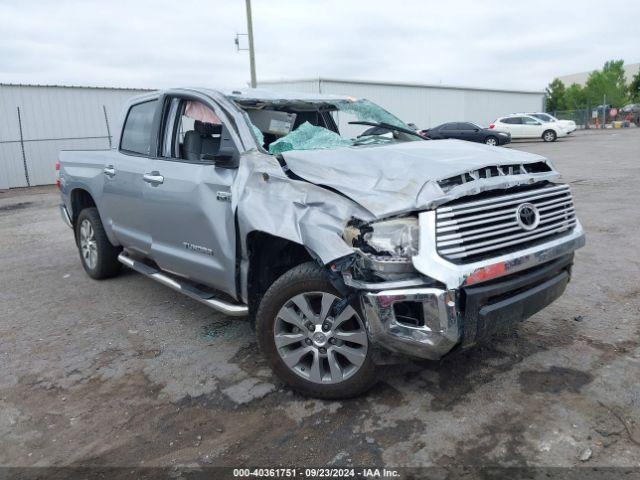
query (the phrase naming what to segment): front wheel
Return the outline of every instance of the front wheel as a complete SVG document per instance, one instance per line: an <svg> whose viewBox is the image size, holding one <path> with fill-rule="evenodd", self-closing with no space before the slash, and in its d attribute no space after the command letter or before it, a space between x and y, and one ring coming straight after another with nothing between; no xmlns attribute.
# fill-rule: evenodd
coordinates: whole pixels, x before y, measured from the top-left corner
<svg viewBox="0 0 640 480"><path fill-rule="evenodd" d="M554 142L557 138L555 131L551 130L546 130L542 135L542 139L546 142Z"/></svg>
<svg viewBox="0 0 640 480"><path fill-rule="evenodd" d="M498 144L498 140L496 137L492 136L488 136L485 140L484 144L491 146L497 146Z"/></svg>
<svg viewBox="0 0 640 480"><path fill-rule="evenodd" d="M92 278L97 279L103 279L113 277L119 273L122 265L117 259L121 249L112 245L106 235L97 209L93 207L82 210L78 216L75 226L77 243L83 267L88 275Z"/></svg>
<svg viewBox="0 0 640 480"><path fill-rule="evenodd" d="M263 297L256 316L256 328L259 345L276 375L286 384L300 393L314 397L328 399L348 398L362 394L376 383L376 375L372 349L359 307L354 303L341 304L342 296L332 285L321 268L312 261L295 267L276 280Z"/></svg>

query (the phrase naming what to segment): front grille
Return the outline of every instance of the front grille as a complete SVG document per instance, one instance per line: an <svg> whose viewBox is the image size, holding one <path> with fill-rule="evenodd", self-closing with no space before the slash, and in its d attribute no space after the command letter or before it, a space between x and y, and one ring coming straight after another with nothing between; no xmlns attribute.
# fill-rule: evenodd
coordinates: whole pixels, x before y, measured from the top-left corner
<svg viewBox="0 0 640 480"><path fill-rule="evenodd" d="M540 188L530 189L514 193L440 207L436 211L436 243L439 254L445 258L460 262L474 261L480 258L498 255L546 241L551 237L564 234L573 228L577 222L569 185L550 185ZM533 204L538 212L539 223L530 230L526 230L518 220L518 209L524 204Z"/></svg>

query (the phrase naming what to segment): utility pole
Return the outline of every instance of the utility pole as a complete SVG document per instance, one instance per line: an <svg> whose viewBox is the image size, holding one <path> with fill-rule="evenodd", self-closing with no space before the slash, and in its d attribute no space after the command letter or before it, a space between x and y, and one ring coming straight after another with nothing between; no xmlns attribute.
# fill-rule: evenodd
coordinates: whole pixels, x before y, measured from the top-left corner
<svg viewBox="0 0 640 480"><path fill-rule="evenodd" d="M600 128L604 129L605 128L606 120L606 94L604 94L603 99L603 118L602 127ZM250 0L246 0L248 1Z"/></svg>
<svg viewBox="0 0 640 480"><path fill-rule="evenodd" d="M254 44L252 22L251 4L251 0L246 0L247 27L248 31L249 53L250 60L251 82L251 87L255 89L257 85L256 76L255 57L254 48Z"/></svg>

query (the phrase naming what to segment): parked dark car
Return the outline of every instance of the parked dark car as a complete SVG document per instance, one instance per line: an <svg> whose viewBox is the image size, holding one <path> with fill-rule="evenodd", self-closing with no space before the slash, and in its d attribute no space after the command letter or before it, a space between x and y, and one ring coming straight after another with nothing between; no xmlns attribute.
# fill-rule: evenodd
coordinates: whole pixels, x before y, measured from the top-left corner
<svg viewBox="0 0 640 480"><path fill-rule="evenodd" d="M452 122L442 124L436 127L426 130L422 130L420 133L428 138L435 140L442 139L457 139L471 141L480 143L484 143L488 145L499 146L510 143L511 139L510 134L483 128L475 124L468 122Z"/></svg>

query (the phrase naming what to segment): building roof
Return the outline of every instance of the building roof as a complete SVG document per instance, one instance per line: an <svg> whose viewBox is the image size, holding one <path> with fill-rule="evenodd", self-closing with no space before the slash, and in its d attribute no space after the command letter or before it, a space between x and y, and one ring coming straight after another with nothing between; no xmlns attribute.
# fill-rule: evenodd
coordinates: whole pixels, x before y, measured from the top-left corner
<svg viewBox="0 0 640 480"><path fill-rule="evenodd" d="M143 91L152 91L156 89L145 88L125 87L94 86L78 85L45 84L35 84L13 83L8 83L0 82L0 86L21 87L35 87L58 88L75 88L90 89L113 90Z"/></svg>
<svg viewBox="0 0 640 480"><path fill-rule="evenodd" d="M593 71L597 71L597 69L593 69L595 70L570 74L556 77L560 80L567 86L569 86L575 83L581 86L585 85L587 81L589 76ZM625 74L625 78L627 82L630 82L634 75L640 71L640 63L635 63L631 64L624 64L623 66Z"/></svg>
<svg viewBox="0 0 640 480"><path fill-rule="evenodd" d="M242 88L244 89L220 90L220 93L232 99L241 101L246 100L271 101L277 100L292 101L300 100L303 101L326 101L347 100L349 96L314 93L306 93L290 91L274 91L266 89L262 89Z"/></svg>
<svg viewBox="0 0 640 480"><path fill-rule="evenodd" d="M319 82L361 84L367 84L385 86L393 86L444 89L483 91L511 93L544 94L544 90L531 90L511 89L489 88L473 86L453 85L433 84L409 82L385 81L378 81L362 79L345 79L321 77L314 78L277 79L267 80L257 82L262 85L291 83L304 82Z"/></svg>

